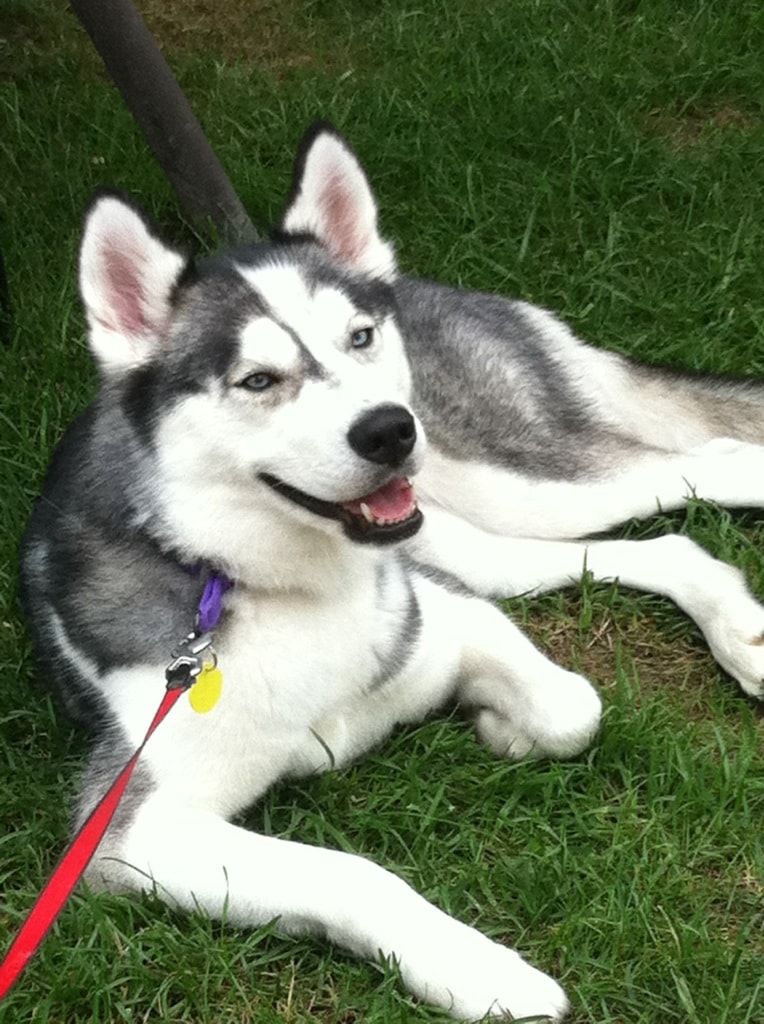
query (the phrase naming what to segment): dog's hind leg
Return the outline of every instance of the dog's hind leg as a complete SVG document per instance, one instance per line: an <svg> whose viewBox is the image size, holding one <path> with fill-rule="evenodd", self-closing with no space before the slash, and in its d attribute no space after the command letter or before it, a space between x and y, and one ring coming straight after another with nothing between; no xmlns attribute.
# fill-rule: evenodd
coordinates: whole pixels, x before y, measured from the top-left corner
<svg viewBox="0 0 764 1024"><path fill-rule="evenodd" d="M486 530L514 537L577 538L613 528L630 518L646 516L683 506L691 496L706 499L728 507L764 507L764 446L719 439L686 453L663 452L648 449L615 462L614 467L574 479L544 478L543 467L535 478L491 465L452 459L435 450L428 452L426 465L417 479L417 489L423 501L448 510Z"/></svg>
<svg viewBox="0 0 764 1024"><path fill-rule="evenodd" d="M686 537L671 535L644 541L617 540L555 541L502 537L475 527L442 510L428 508L421 533L409 543L409 551L417 561L452 575L476 592L486 596L501 597L538 593L575 584L587 570L598 580L616 580L629 587L666 596L675 602L701 629L717 662L752 696L764 699L764 609L749 592L741 571L717 559Z"/></svg>
<svg viewBox="0 0 764 1024"><path fill-rule="evenodd" d="M370 961L395 962L408 989L421 999L447 1009L457 1018L474 1021L486 1015L561 1020L567 1011L568 1002L558 983L528 964L515 952L448 916L423 898L401 879L363 857L256 834L231 824L216 814L185 804L176 788L171 795L158 790L140 807L117 852L120 861L94 862L89 874L97 874L102 867L117 874L115 886L153 891L168 904L192 911L198 910L242 928L274 922L285 934L319 935Z"/></svg>

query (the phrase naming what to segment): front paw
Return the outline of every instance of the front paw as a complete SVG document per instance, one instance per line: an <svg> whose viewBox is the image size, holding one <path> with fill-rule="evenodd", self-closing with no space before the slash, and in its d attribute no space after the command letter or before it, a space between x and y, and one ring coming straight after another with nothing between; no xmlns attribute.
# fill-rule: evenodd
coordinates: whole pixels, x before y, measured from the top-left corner
<svg viewBox="0 0 764 1024"><path fill-rule="evenodd" d="M457 1020L474 1021L489 1017L559 1022L568 1014L569 1004L564 992L556 981L527 963L514 951L477 934L479 941L469 955L458 955L458 950L451 950L442 957L438 966L443 982L427 984L424 999L447 1009Z"/></svg>
<svg viewBox="0 0 764 1024"><path fill-rule="evenodd" d="M569 1003L562 988L550 977L523 961L516 953L494 943L494 952L486 961L495 960L495 966L488 962L484 963L485 976L481 977L482 972L477 972L472 979L475 990L464 1005L464 1009L469 1009L469 1017L461 1010L458 1015L466 1019L475 1020L474 1012L485 1000L490 991L496 992L487 1007L487 1015L491 1017L509 1017L513 1020L527 1018L559 1022L568 1014ZM496 970L496 981L488 977L488 972ZM490 988L498 984L499 970L502 979L498 988ZM478 984L483 988L482 993L477 990Z"/></svg>
<svg viewBox="0 0 764 1024"><path fill-rule="evenodd" d="M528 757L537 758L543 757L566 758L576 756L589 746L599 727L602 708L599 696L587 680L573 673L555 668L553 676L549 681L537 680L528 699L507 710L488 707L480 709L475 716L476 731L480 739L497 755L514 760Z"/></svg>

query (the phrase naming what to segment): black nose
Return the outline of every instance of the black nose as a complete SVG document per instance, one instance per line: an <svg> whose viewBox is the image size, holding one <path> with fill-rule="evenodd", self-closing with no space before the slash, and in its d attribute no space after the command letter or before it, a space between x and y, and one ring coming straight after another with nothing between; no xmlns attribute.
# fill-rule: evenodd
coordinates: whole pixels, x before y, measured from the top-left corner
<svg viewBox="0 0 764 1024"><path fill-rule="evenodd" d="M391 404L384 404L376 407L364 414L353 424L348 432L348 441L355 452L366 460L377 464L398 467L413 449L416 439L416 425L412 414L402 406Z"/></svg>

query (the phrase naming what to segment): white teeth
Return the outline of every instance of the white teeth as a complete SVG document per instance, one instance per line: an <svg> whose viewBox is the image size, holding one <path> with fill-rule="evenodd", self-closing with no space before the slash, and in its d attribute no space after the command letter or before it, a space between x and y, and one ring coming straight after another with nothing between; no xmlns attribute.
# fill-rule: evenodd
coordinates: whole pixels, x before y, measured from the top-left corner
<svg viewBox="0 0 764 1024"><path fill-rule="evenodd" d="M375 523L375 518L367 504L361 501L360 506L360 510L363 516L368 523L373 524Z"/></svg>

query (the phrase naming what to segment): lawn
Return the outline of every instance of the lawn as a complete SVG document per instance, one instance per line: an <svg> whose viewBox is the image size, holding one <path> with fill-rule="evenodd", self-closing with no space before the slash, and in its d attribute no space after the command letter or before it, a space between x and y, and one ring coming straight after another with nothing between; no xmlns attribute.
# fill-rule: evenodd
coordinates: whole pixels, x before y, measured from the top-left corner
<svg viewBox="0 0 764 1024"><path fill-rule="evenodd" d="M381 0L139 1L244 204L263 228L276 218L288 187L295 144L313 118L331 118L364 160L382 207L382 224L407 272L529 299L553 309L590 341L648 360L710 372L764 375L764 8L758 0ZM399 733L389 745L353 768L276 790L248 816L252 828L363 853L398 872L447 911L514 945L564 983L574 1005L572 1024L759 1024L764 1018L764 718L711 661L696 631L668 601L585 580L578 589L505 607L552 657L592 677L607 704L602 732L588 753L571 763L505 764L481 749L457 715ZM136 197L180 243L196 241L83 32L64 3L5 0L0 15L0 236L14 313L9 345L0 349L2 404L0 408L0 669L0 943L5 947L66 843L68 810L85 754L85 739L57 715L36 678L16 594L16 548L52 447L95 387L76 288L76 254L82 213L95 186L116 185ZM355 961L317 941L284 941L270 927L244 934L198 917L180 918L159 903L77 893L0 1012L1 1024L162 1021L174 1024L444 1021L445 1015L411 1001L390 971ZM697 501L685 513L624 527L634 537L677 529L745 569L753 589L764 599L764 520L754 512L734 516Z"/></svg>

